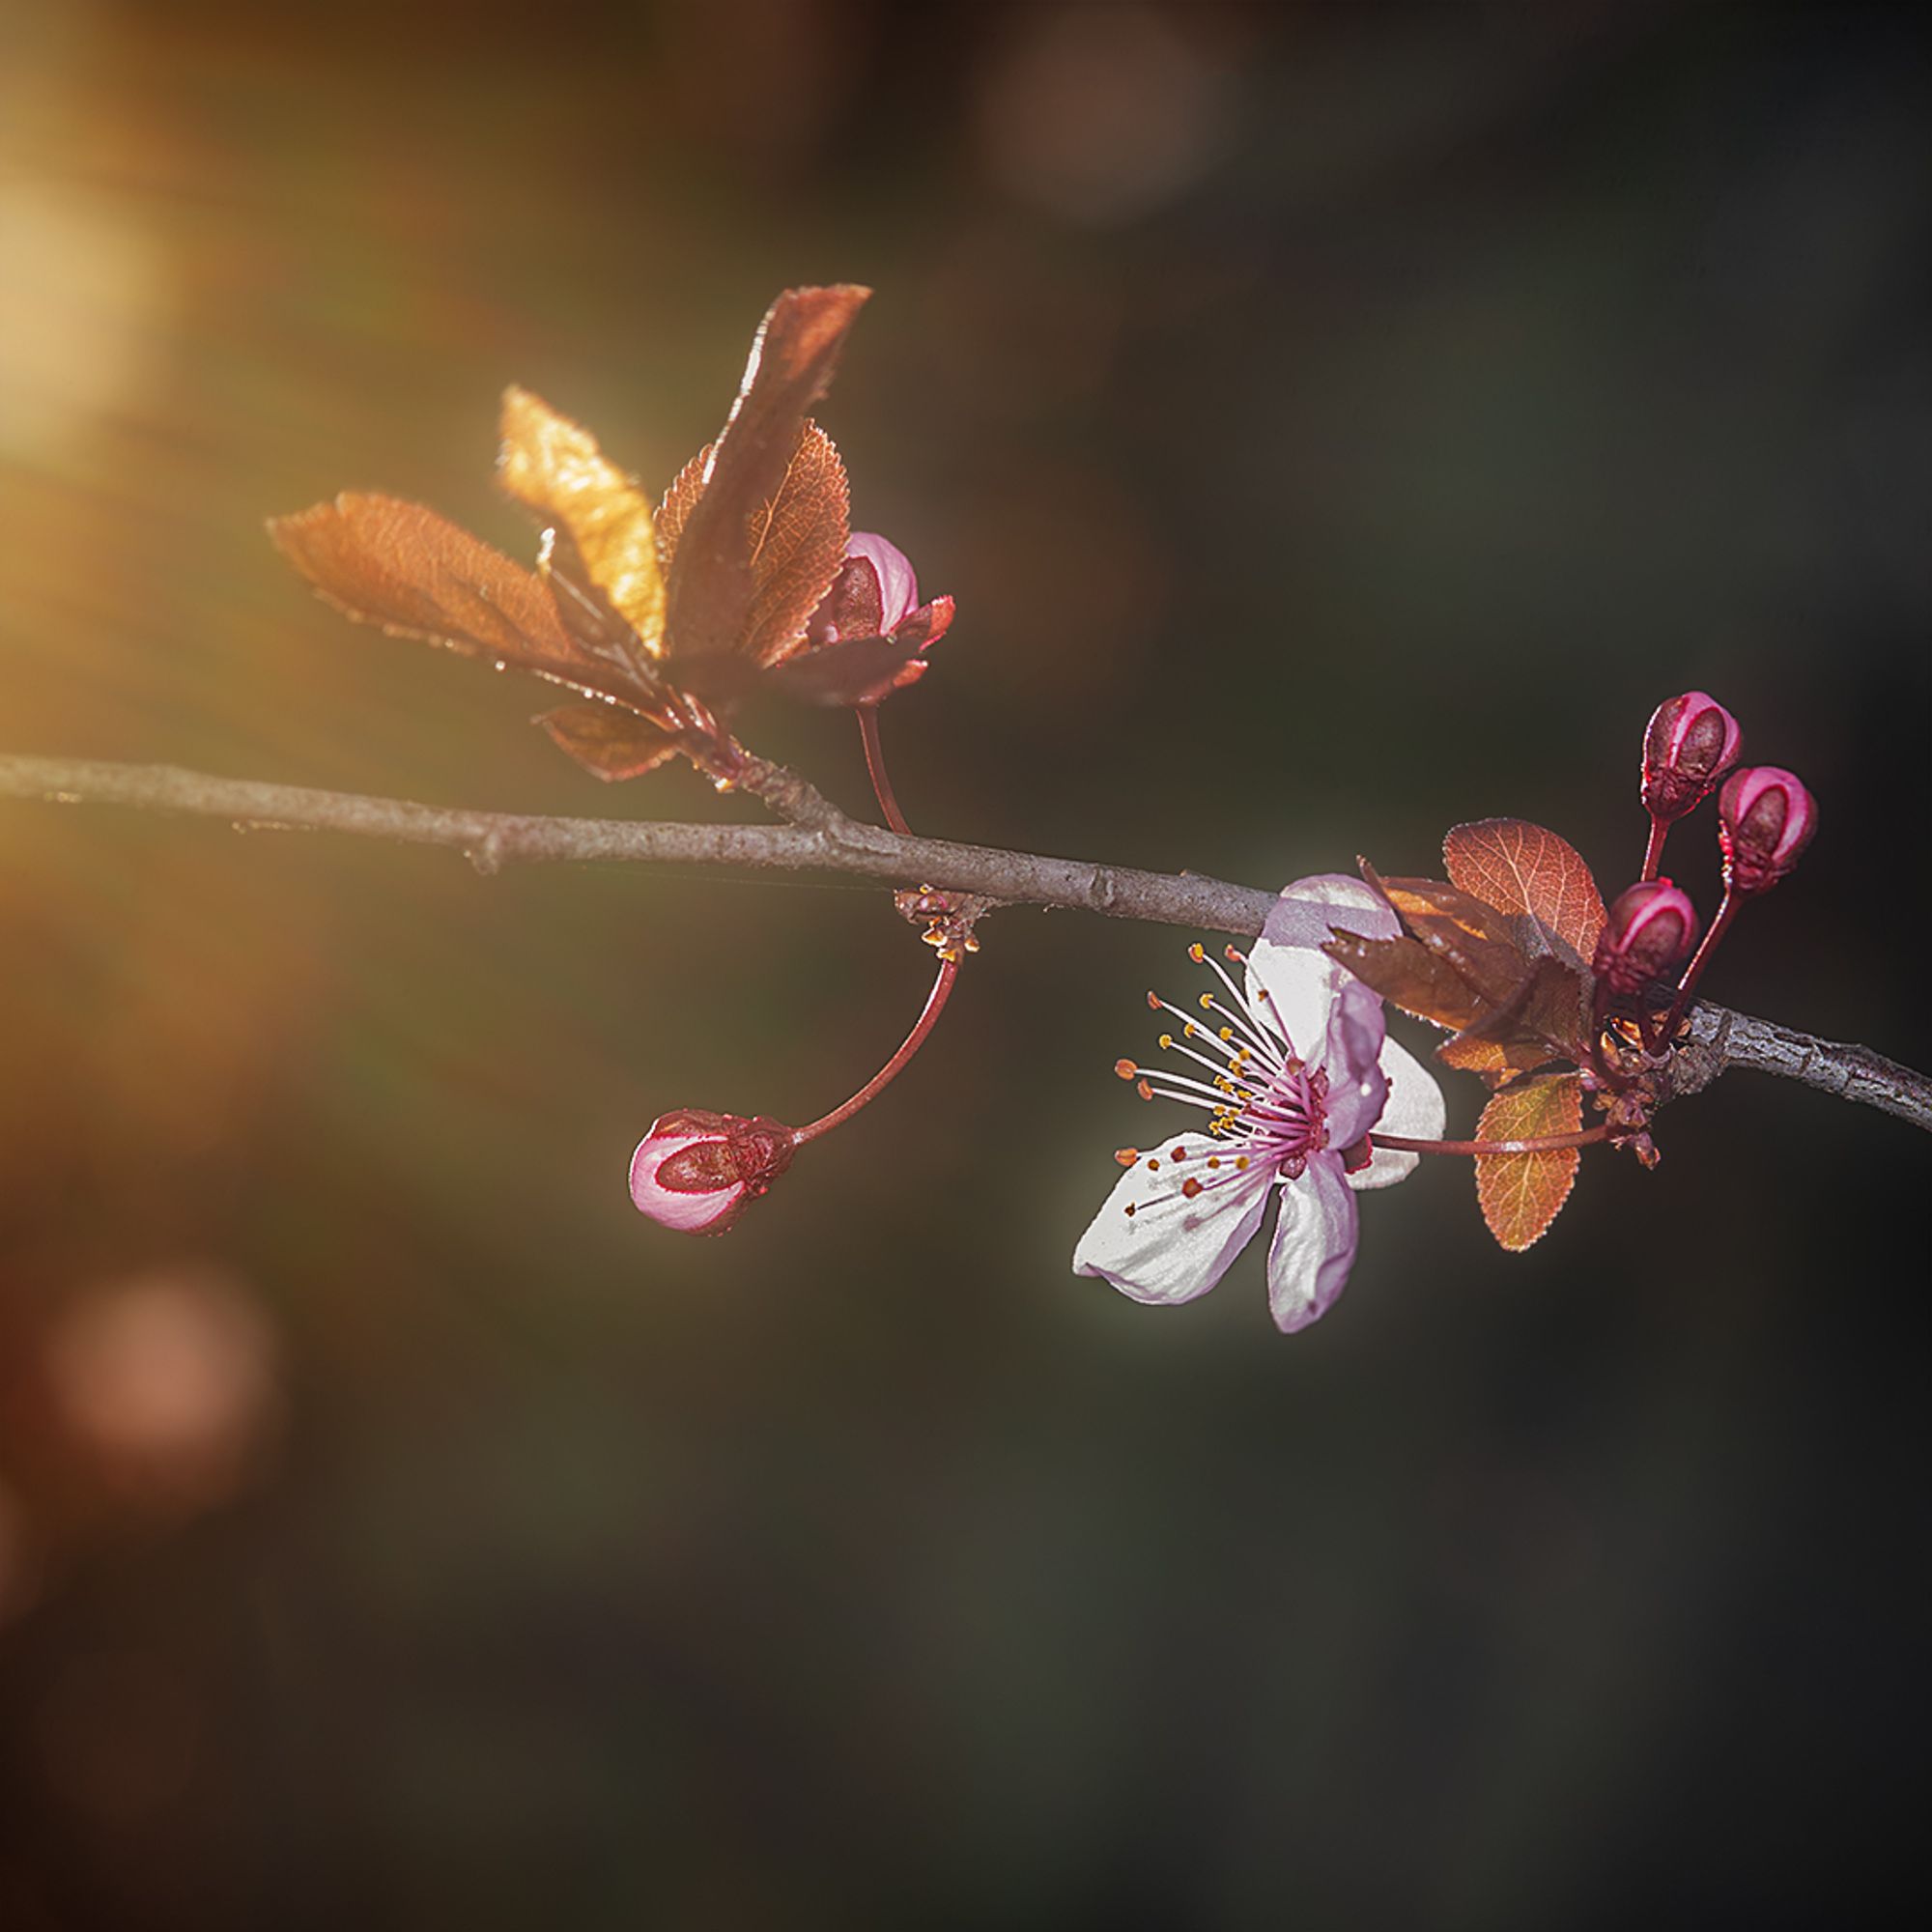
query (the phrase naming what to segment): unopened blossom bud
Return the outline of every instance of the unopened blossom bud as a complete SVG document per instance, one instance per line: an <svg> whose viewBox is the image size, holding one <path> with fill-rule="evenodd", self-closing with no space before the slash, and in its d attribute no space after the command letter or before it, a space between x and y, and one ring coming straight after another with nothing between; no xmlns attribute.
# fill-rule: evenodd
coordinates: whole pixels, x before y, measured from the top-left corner
<svg viewBox="0 0 1932 1932"><path fill-rule="evenodd" d="M1818 814L1815 801L1802 781L1787 769L1752 766L1736 772L1725 781L1718 802L1726 891L1745 896L1768 891L1791 870L1816 831Z"/></svg>
<svg viewBox="0 0 1932 1932"><path fill-rule="evenodd" d="M1641 786L1642 803L1655 820L1669 822L1695 809L1736 763L1742 749L1742 731L1730 713L1707 694L1694 690L1667 700L1655 711L1645 733Z"/></svg>
<svg viewBox="0 0 1932 1932"><path fill-rule="evenodd" d="M763 1194L789 1164L797 1142L792 1128L765 1117L747 1118L696 1109L680 1109L659 1117L635 1151L630 1172L631 1196L638 1209L669 1229L694 1234L726 1233L749 1203Z"/></svg>
<svg viewBox="0 0 1932 1932"><path fill-rule="evenodd" d="M954 614L953 599L945 595L921 605L916 575L909 558L895 544L873 532L851 534L840 570L807 625L804 649L779 666L773 675L796 696L828 704L870 704L917 680L926 668L925 651L945 634Z"/></svg>
<svg viewBox="0 0 1932 1932"><path fill-rule="evenodd" d="M1698 923L1690 897L1668 879L1657 879L1631 886L1611 904L1598 943L1592 968L1596 978L1618 994L1631 995L1668 974L1688 952Z"/></svg>

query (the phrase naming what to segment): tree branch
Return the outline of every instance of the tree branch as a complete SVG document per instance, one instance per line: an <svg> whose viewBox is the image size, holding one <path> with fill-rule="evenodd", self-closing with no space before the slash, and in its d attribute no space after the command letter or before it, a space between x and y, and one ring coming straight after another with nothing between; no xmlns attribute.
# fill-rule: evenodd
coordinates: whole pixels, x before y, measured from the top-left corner
<svg viewBox="0 0 1932 1932"><path fill-rule="evenodd" d="M327 830L459 850L486 875L510 863L618 861L849 875L977 895L1006 903L1065 908L1250 937L1259 933L1277 895L1189 873L1172 875L899 835L851 818L792 772L750 758L740 783L794 822L781 826L736 826L522 815L431 807L389 799L217 778L168 766L0 755L0 795L57 802L123 805L221 818L248 830ZM1691 1092L1734 1065L1753 1068L1877 1108L1932 1132L1932 1079L1860 1046L1833 1042L1702 1003L1690 1014L1690 1049L1698 1058L1676 1091Z"/></svg>

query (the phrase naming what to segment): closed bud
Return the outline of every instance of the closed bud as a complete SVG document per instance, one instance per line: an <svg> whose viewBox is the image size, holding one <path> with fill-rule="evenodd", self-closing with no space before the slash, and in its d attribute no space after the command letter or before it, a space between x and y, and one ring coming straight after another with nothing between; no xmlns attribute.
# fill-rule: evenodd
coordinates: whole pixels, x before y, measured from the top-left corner
<svg viewBox="0 0 1932 1932"><path fill-rule="evenodd" d="M1695 910L1687 895L1667 879L1661 878L1630 886L1610 906L1596 951L1592 971L1615 993L1630 995L1667 976L1688 952L1697 929Z"/></svg>
<svg viewBox="0 0 1932 1932"><path fill-rule="evenodd" d="M1736 763L1742 749L1742 730L1730 713L1707 694L1694 690L1667 700L1655 711L1645 733L1641 785L1642 802L1655 820L1669 822L1695 809Z"/></svg>
<svg viewBox="0 0 1932 1932"><path fill-rule="evenodd" d="M1795 775L1779 767L1752 767L1737 771L1725 781L1719 801L1719 828L1726 890L1743 896L1768 891L1791 870L1815 833L1819 814L1812 794Z"/></svg>
<svg viewBox="0 0 1932 1932"><path fill-rule="evenodd" d="M897 547L875 533L858 532L850 537L840 570L807 625L804 647L775 668L772 676L793 696L822 704L870 705L918 680L928 667L925 652L945 635L955 611L952 598L945 595L921 604L913 564Z"/></svg>
<svg viewBox="0 0 1932 1932"><path fill-rule="evenodd" d="M660 1117L636 1150L630 1169L631 1196L638 1209L669 1229L698 1235L726 1233L749 1203L763 1194L789 1164L797 1142L792 1128L765 1117L747 1118L696 1109L679 1109Z"/></svg>

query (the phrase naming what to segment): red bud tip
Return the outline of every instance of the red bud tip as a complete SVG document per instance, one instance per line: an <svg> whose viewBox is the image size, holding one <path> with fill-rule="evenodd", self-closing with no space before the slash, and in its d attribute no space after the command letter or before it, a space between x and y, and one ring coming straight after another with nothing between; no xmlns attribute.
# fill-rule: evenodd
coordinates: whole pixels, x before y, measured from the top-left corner
<svg viewBox="0 0 1932 1932"><path fill-rule="evenodd" d="M636 1150L629 1172L632 1200L639 1210L668 1228L692 1234L711 1235L726 1233L751 1201L762 1196L790 1163L796 1143L792 1128L765 1117L747 1118L696 1109L682 1109L661 1116Z"/></svg>
<svg viewBox="0 0 1932 1932"><path fill-rule="evenodd" d="M1727 891L1744 896L1765 892L1789 873L1815 833L1819 816L1815 800L1796 775L1779 767L1751 767L1735 772L1725 782L1719 797L1719 835Z"/></svg>
<svg viewBox="0 0 1932 1932"><path fill-rule="evenodd" d="M1641 785L1642 802L1655 820L1669 822L1695 809L1736 763L1742 749L1742 731L1732 715L1705 692L1692 691L1664 701L1652 716L1644 739Z"/></svg>
<svg viewBox="0 0 1932 1932"><path fill-rule="evenodd" d="M1610 905L1593 959L1593 973L1618 994L1631 995L1668 975L1689 950L1698 925L1693 905L1687 895L1667 879L1661 878L1631 886Z"/></svg>

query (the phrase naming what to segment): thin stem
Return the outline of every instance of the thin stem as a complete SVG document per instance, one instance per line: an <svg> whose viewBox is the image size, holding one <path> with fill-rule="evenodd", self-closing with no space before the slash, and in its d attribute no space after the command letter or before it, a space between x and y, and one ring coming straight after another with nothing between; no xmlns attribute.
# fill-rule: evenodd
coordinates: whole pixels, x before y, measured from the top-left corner
<svg viewBox="0 0 1932 1932"><path fill-rule="evenodd" d="M905 837L849 818L797 775L746 755L735 782L791 822L774 826L537 816L432 806L390 798L230 779L177 767L0 753L0 796L70 806L107 806L186 813L245 830L327 832L451 849L488 876L510 865L616 863L840 876L898 885L922 880L937 891L982 895L1008 905L1050 906L1246 937L1261 933L1277 894L1193 873L1163 874L1105 864ZM1861 1046L1824 1038L1706 1004L1689 1005L1690 1034L1674 1050L1673 1091L1689 1094L1734 1066L1753 1069L1889 1114L1932 1132L1932 1078Z"/></svg>
<svg viewBox="0 0 1932 1932"><path fill-rule="evenodd" d="M1719 911L1681 978L1676 994L1660 1037L1665 1040L1672 1038L1681 1018L1690 1004L1693 990L1710 958L1734 917L1741 902L1727 885Z"/></svg>
<svg viewBox="0 0 1932 1932"><path fill-rule="evenodd" d="M1516 1140L1430 1140L1374 1133L1369 1137L1372 1149L1435 1154L1482 1155L1551 1151L1579 1148L1607 1140L1608 1132L1606 1124L1576 1132Z"/></svg>
<svg viewBox="0 0 1932 1932"><path fill-rule="evenodd" d="M876 1074L845 1102L808 1125L793 1130L794 1145L802 1145L830 1131L862 1110L893 1081L920 1049L941 1014L958 974L958 959L943 958L923 1009L901 1046Z"/></svg>
<svg viewBox="0 0 1932 1932"><path fill-rule="evenodd" d="M1642 882L1652 881L1659 876L1662 858L1670 821L1653 814L1640 878Z"/></svg>
<svg viewBox="0 0 1932 1932"><path fill-rule="evenodd" d="M901 836L912 836L910 827L899 807L887 771L878 724L878 704L872 703L856 707L868 774L887 825Z"/></svg>

